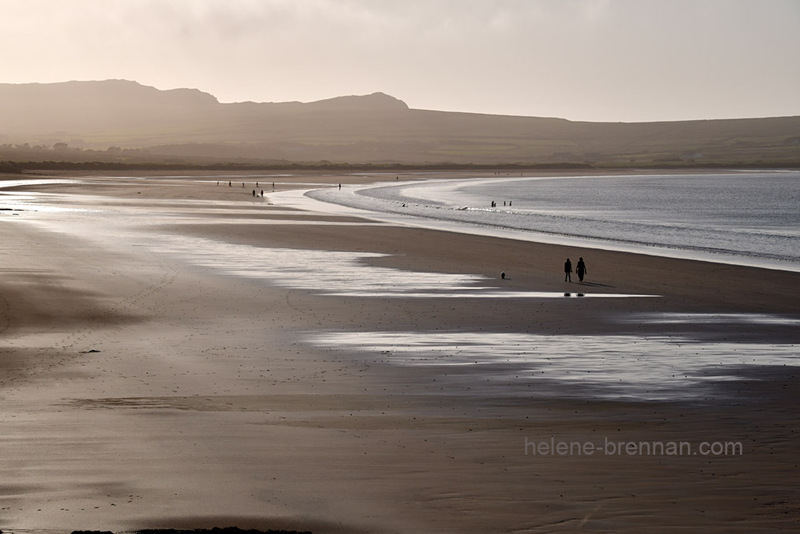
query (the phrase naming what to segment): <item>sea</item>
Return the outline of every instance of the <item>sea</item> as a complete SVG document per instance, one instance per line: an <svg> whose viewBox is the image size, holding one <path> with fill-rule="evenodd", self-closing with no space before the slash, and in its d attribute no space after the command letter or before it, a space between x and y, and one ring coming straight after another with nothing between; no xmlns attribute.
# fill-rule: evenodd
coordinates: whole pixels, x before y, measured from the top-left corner
<svg viewBox="0 0 800 534"><path fill-rule="evenodd" d="M423 179L387 182L386 177L370 186L348 186L310 191L307 195L315 199L378 213L399 215L407 220L426 221L432 226L529 240L687 258L800 272L800 171L750 171L688 174L658 174L551 177L503 176L468 179Z"/></svg>

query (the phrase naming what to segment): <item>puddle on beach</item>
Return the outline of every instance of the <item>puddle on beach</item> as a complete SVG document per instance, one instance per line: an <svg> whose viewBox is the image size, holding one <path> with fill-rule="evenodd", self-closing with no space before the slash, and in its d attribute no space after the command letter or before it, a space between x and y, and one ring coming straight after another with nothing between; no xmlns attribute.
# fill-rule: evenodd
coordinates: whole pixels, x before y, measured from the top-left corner
<svg viewBox="0 0 800 534"><path fill-rule="evenodd" d="M648 296L641 295L570 293L503 290L486 285L489 278L479 275L411 271L368 265L364 260L387 256L379 253L334 251L259 247L221 242L209 239L177 236L158 236L150 239L149 246L155 250L177 256L190 263L238 276L262 279L279 286L316 291L325 295L353 297L446 298L533 298L598 297L619 298Z"/></svg>
<svg viewBox="0 0 800 534"><path fill-rule="evenodd" d="M58 202L63 199L63 195L44 193L18 192L12 192L0 191L0 208L5 210L26 211L31 211L45 213L82 212L91 211L87 208L82 208L74 206L58 205Z"/></svg>
<svg viewBox="0 0 800 534"><path fill-rule="evenodd" d="M713 324L758 325L800 325L800 319L772 314L740 313L648 313L638 315L634 317L621 319L622 322L645 324Z"/></svg>
<svg viewBox="0 0 800 534"><path fill-rule="evenodd" d="M362 260L385 256L378 253L333 251L279 248L268 248L222 242L208 239L176 236L158 236L151 243L152 249L177 256L190 263L217 270L231 275L262 279L279 286L318 291L324 294L348 293L357 296L370 296L375 293L399 296L408 291L425 292L431 296L437 296L441 292L461 291L467 288L471 291L482 289L481 282L485 281L484 277L471 275L411 272L367 265Z"/></svg>
<svg viewBox="0 0 800 534"><path fill-rule="evenodd" d="M475 289L465 288L459 291L438 293L405 291L401 292L372 292L366 295L358 291L342 291L325 293L330 295L350 297L362 296L377 297L430 298L428 297L447 298L487 298L491 299L510 298L534 298L538 299L565 298L636 298L655 297L655 295L618 294L608 293L569 293L533 291L495 290L491 288L481 288Z"/></svg>
<svg viewBox="0 0 800 534"><path fill-rule="evenodd" d="M474 382L493 381L501 385L511 382L556 385L538 389L547 395L632 400L698 400L709 396L709 391L699 386L712 382L738 380L745 366L798 366L798 347L792 344L708 343L681 337L619 335L587 336L510 333L402 332L317 332L308 334L306 341L313 345L331 351L368 353L370 361L394 365L438 367L448 374L447 368L459 368L452 371L475 372Z"/></svg>

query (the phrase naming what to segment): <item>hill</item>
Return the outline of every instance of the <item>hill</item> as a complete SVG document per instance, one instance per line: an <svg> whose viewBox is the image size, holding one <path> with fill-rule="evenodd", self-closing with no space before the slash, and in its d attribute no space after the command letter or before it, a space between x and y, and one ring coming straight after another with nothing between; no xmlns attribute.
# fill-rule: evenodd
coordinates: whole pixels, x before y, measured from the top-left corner
<svg viewBox="0 0 800 534"><path fill-rule="evenodd" d="M52 84L0 84L0 159L23 161L159 161L182 162L299 162L435 164L590 164L604 166L690 165L800 165L800 117L643 123L591 123L552 118L503 116L410 109L403 101L381 93L363 96L347 96L309 103L221 103L213 96L195 89L160 90L123 79L94 82L71 82Z"/></svg>

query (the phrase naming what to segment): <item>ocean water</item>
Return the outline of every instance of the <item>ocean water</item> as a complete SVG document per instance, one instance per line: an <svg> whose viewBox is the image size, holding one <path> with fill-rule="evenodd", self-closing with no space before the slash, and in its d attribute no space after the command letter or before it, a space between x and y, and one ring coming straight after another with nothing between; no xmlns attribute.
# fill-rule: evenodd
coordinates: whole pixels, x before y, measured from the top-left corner
<svg viewBox="0 0 800 534"><path fill-rule="evenodd" d="M505 177L464 180L436 180L313 191L308 195L316 199L379 212L404 214L435 221L448 221L492 230L496 234L509 233L509 237L527 236L531 239L665 255L800 271L800 171L767 171L703 174L559 177Z"/></svg>

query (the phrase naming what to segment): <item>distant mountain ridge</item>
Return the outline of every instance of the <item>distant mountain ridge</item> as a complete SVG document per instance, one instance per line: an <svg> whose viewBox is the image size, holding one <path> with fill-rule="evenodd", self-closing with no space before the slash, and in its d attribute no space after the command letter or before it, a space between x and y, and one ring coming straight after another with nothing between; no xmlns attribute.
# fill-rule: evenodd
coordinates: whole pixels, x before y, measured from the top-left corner
<svg viewBox="0 0 800 534"><path fill-rule="evenodd" d="M401 100L382 93L359 96L345 96L309 103L221 103L212 95L196 89L161 90L123 79L89 82L76 81L50 84L0 84L0 159L58 157L71 160L98 156L98 151L107 151L103 158L173 159L177 161L270 161L427 164L431 163L488 164L587 163L605 165L656 165L660 163L800 163L800 117L647 123L589 123L550 118L502 116L411 109ZM46 152L58 146L59 154Z"/></svg>

